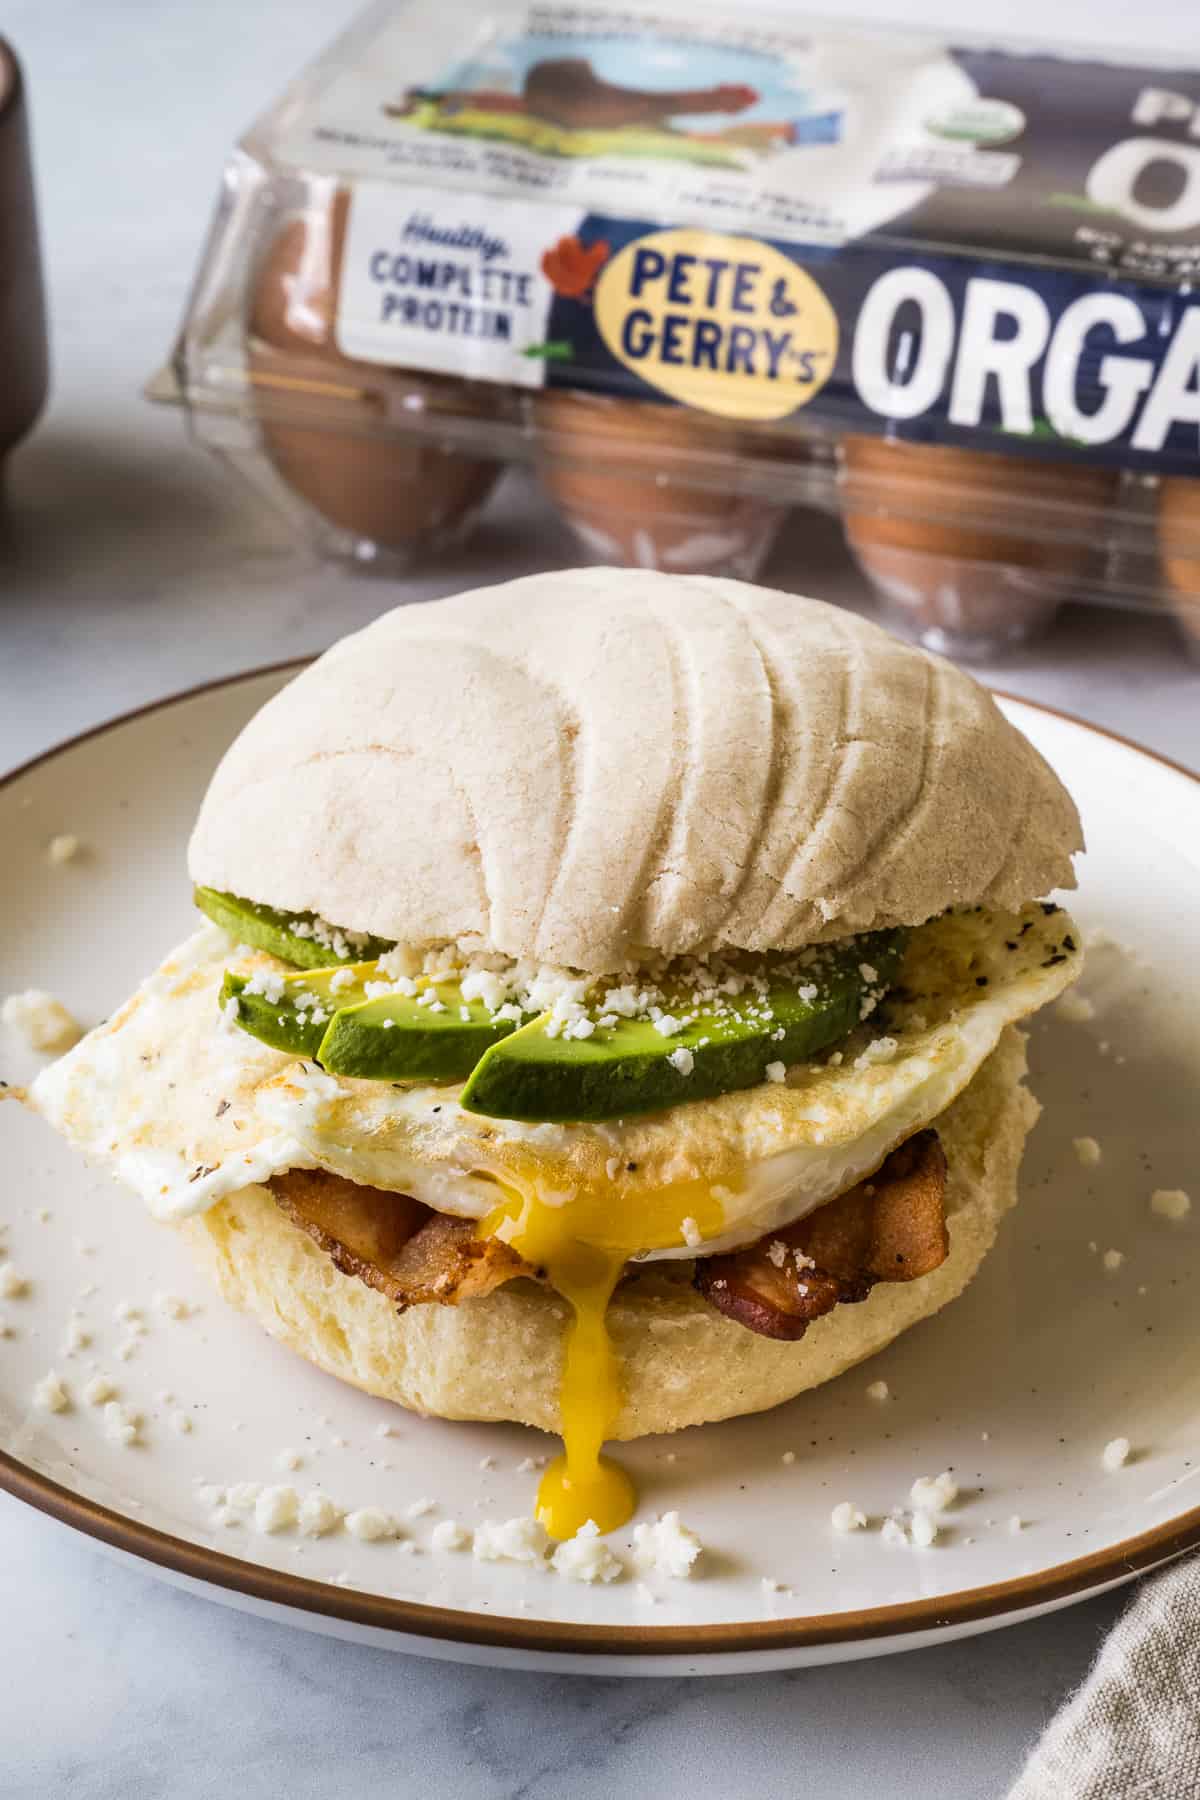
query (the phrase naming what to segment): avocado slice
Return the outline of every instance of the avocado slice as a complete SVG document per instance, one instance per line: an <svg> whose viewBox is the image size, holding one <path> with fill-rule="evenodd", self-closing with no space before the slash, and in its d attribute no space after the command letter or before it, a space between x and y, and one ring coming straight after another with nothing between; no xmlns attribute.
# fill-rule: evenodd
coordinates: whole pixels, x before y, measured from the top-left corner
<svg viewBox="0 0 1200 1800"><path fill-rule="evenodd" d="M656 1111L764 1082L768 1064L797 1062L838 1041L859 1022L865 997L892 983L903 953L904 932L871 933L831 949L798 973L796 959L778 958L764 994L754 990L705 1006L680 1030L666 1038L648 1021L622 1018L582 1039L547 1035L545 1015L509 1035L486 1052L472 1073L460 1101L464 1110L481 1115L545 1122L605 1120ZM668 1010L691 1014L696 1000L681 988Z"/></svg>
<svg viewBox="0 0 1200 1800"><path fill-rule="evenodd" d="M302 927L314 925L316 915L306 912L289 915L218 890L197 886L193 892L196 906L240 943L264 950L298 968L317 969L379 957L392 947L391 941L369 936L360 936L341 953L316 937L293 929L298 924Z"/></svg>
<svg viewBox="0 0 1200 1800"><path fill-rule="evenodd" d="M437 995L434 1001L421 1004L421 998L392 994L341 1008L333 1018L314 1053L320 1064L330 1072L363 1078L402 1081L454 1082L466 1079L487 1050L515 1031L516 1021L495 1019L479 999L466 1003L456 982L443 982L422 989Z"/></svg>
<svg viewBox="0 0 1200 1800"><path fill-rule="evenodd" d="M253 978L226 971L220 992L220 1002L223 1009L231 999L237 1002L236 1022L245 1031L274 1048L308 1059L315 1059L331 1019L341 1006L364 1002L363 984L376 976L374 961L328 968L282 978L278 994L272 985L269 995L259 991ZM344 972L355 977L350 985L344 982ZM330 986L337 977L342 977L336 990Z"/></svg>

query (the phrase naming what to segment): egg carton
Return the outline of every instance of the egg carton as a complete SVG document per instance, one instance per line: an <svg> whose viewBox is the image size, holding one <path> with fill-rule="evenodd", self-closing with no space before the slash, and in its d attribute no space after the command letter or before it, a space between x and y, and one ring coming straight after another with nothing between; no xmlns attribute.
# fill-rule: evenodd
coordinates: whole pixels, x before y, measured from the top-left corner
<svg viewBox="0 0 1200 1800"><path fill-rule="evenodd" d="M196 435L286 515L318 552L390 570L438 553L472 529L505 466L524 465L574 532L584 558L682 573L754 577L791 510L816 507L840 518L849 547L890 613L928 645L984 656L1040 632L1069 598L1169 608L1200 653L1200 296L1200 77L1146 57L1136 69L1087 53L912 32L665 0L645 8L459 0L386 0L369 8L234 146L177 344L149 394L184 406Z"/></svg>

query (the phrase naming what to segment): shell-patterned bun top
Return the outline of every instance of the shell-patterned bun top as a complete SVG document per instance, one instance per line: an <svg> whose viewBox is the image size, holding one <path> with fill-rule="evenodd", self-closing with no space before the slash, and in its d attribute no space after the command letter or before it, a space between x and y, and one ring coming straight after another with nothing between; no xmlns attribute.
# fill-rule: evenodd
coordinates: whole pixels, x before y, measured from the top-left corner
<svg viewBox="0 0 1200 1800"><path fill-rule="evenodd" d="M1074 881L1070 855L1083 845L1074 803L1041 756L966 673L831 605L730 581L597 568L536 576L431 603L401 607L336 645L263 707L235 741L212 778L189 849L193 880L289 912L311 911L340 927L419 945L450 942L601 974L640 960L719 948L788 949L877 927L919 923L955 904L1010 907Z"/></svg>

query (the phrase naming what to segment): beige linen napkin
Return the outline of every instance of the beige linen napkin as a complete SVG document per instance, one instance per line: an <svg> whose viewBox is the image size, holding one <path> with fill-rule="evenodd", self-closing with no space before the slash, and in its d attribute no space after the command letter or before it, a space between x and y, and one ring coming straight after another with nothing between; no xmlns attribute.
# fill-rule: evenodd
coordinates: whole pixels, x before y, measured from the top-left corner
<svg viewBox="0 0 1200 1800"><path fill-rule="evenodd" d="M1187 1558L1141 1584L1102 1647L1084 1683L1052 1720L1007 1800L1200 1800L1200 1558Z"/></svg>

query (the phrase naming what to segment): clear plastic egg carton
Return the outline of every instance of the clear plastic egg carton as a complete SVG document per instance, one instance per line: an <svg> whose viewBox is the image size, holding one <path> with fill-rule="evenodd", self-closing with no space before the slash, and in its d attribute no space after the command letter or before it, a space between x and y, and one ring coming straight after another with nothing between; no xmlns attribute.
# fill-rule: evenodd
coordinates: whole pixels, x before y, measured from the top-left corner
<svg viewBox="0 0 1200 1800"><path fill-rule="evenodd" d="M185 407L194 433L294 522L296 534L325 554L391 569L435 554L471 530L506 464L524 464L592 560L753 578L792 509L818 507L840 517L850 549L892 617L929 645L960 655L988 655L1034 635L1073 597L1169 608L1200 653L1200 171L1200 74L1071 52L836 23L767 8L736 12L682 0L620 6L388 0L367 10L235 146L174 354L148 391Z"/></svg>

